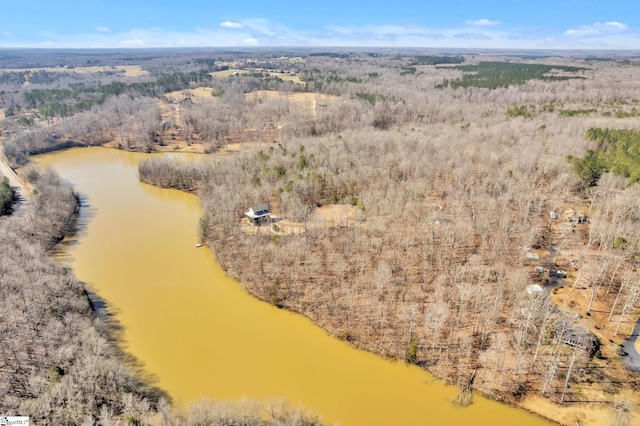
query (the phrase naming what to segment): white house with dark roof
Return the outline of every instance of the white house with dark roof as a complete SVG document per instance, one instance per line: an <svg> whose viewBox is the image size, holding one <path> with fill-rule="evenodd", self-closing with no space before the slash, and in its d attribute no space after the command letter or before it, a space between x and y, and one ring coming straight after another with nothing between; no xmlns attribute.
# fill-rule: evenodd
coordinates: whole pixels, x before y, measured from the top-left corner
<svg viewBox="0 0 640 426"><path fill-rule="evenodd" d="M258 226L269 223L271 220L271 214L269 210L268 204L261 204L250 207L249 210L244 213L246 217L250 220L252 224Z"/></svg>

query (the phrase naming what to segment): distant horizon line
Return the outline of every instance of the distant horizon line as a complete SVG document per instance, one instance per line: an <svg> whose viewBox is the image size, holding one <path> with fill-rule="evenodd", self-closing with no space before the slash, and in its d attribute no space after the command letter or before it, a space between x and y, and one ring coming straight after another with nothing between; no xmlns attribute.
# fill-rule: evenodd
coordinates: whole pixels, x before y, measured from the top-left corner
<svg viewBox="0 0 640 426"><path fill-rule="evenodd" d="M253 51L286 50L298 50L311 51L315 50L328 51L369 51L373 50L380 51L430 51L442 53L449 52L476 54L483 52L544 52L548 53L561 52L635 52L640 54L640 48L563 48L559 47L550 49L525 47L519 48L484 47L480 48L464 47L432 47L398 46L394 47L384 46L186 46L174 47L160 46L138 47L62 47L6 46L0 46L0 50L29 50L52 51L133 51L166 50L230 50Z"/></svg>

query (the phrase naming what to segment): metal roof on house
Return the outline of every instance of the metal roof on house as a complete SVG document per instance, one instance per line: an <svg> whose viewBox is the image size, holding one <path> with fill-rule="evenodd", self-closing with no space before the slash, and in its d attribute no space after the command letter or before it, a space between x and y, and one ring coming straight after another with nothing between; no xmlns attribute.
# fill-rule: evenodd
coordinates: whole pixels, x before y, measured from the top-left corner
<svg viewBox="0 0 640 426"><path fill-rule="evenodd" d="M249 210L244 214L248 217L253 219L257 218L264 217L271 215L269 211L268 206L267 204L263 204L261 205L257 205L249 208Z"/></svg>

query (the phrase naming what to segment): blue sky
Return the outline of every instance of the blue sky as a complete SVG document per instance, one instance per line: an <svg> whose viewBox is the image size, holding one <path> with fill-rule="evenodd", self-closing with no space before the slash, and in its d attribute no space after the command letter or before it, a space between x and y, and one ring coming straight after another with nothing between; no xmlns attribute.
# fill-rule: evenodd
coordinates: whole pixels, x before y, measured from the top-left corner
<svg viewBox="0 0 640 426"><path fill-rule="evenodd" d="M428 0L418 1L396 0L341 1L267 0L206 1L196 0L30 0L24 3L14 0L4 0L0 12L0 47L67 47L90 48L218 46L222 47L255 46L298 46L302 47L333 46L478 48L588 49L640 49L640 0L542 0L536 1Z"/></svg>

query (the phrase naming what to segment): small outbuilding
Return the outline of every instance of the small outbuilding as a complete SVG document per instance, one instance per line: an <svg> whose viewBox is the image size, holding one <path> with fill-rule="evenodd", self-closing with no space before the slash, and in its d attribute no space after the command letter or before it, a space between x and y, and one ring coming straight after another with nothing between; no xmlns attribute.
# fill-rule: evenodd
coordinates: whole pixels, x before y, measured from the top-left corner
<svg viewBox="0 0 640 426"><path fill-rule="evenodd" d="M593 334L586 328L569 321L560 321L556 323L555 338L565 345L586 350L592 357L601 346L601 342L598 337Z"/></svg>
<svg viewBox="0 0 640 426"><path fill-rule="evenodd" d="M526 287L526 290L529 295L533 297L537 297L542 295L543 294L543 290L541 286L536 284L531 284Z"/></svg>
<svg viewBox="0 0 640 426"><path fill-rule="evenodd" d="M250 207L249 210L244 213L251 223L256 226L260 226L271 222L271 214L269 208L267 204L261 204L254 206Z"/></svg>

